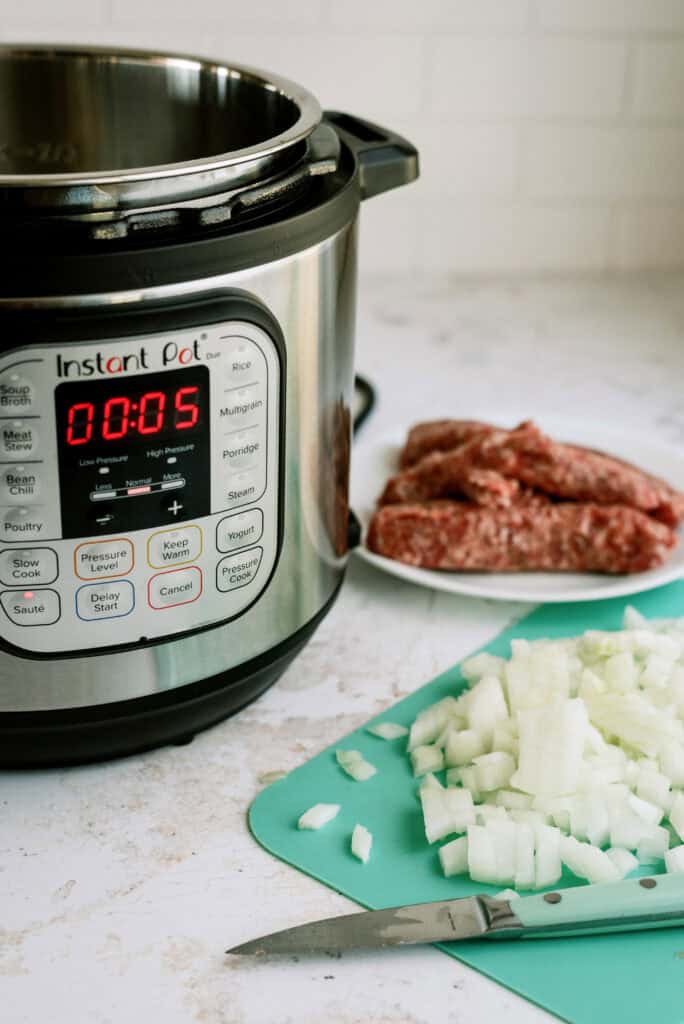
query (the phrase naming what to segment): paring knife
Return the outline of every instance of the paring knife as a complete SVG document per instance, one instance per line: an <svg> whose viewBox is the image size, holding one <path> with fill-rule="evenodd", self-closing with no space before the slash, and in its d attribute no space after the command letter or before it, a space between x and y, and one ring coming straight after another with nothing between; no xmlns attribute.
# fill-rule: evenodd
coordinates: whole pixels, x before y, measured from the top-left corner
<svg viewBox="0 0 684 1024"><path fill-rule="evenodd" d="M352 914L314 922L270 934L229 949L226 953L246 955L333 952L366 948L472 939L501 939L558 937L684 926L684 873L584 886L507 900L483 895Z"/></svg>

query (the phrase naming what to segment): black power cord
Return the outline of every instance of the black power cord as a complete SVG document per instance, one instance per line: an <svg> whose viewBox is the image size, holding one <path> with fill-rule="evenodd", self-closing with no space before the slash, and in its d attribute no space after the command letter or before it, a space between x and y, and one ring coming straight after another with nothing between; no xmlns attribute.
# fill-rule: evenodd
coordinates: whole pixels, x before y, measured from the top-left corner
<svg viewBox="0 0 684 1024"><path fill-rule="evenodd" d="M356 435L361 427L372 411L376 403L376 392L374 387L367 378L357 373L354 382L355 391L360 400L360 407L353 420L353 434Z"/></svg>

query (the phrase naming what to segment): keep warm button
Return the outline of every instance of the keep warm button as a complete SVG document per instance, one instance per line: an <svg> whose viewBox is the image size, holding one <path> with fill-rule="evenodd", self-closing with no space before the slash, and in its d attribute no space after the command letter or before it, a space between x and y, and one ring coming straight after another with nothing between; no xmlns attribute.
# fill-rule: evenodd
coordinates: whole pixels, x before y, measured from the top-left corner
<svg viewBox="0 0 684 1024"><path fill-rule="evenodd" d="M226 592L243 587L252 582L258 571L263 555L263 549L259 546L224 558L217 563L217 590Z"/></svg>
<svg viewBox="0 0 684 1024"><path fill-rule="evenodd" d="M79 618L87 621L123 617L127 615L133 610L135 602L133 585L128 581L122 581L88 584L80 587L76 594L76 610Z"/></svg>

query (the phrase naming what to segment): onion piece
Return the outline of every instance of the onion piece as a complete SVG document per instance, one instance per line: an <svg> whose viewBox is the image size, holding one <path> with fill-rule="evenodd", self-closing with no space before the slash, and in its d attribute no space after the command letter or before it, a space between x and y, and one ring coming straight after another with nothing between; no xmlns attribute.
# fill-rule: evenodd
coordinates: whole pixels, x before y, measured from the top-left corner
<svg viewBox="0 0 684 1024"><path fill-rule="evenodd" d="M485 753L488 748L488 744L483 734L472 729L458 730L451 728L447 734L444 755L445 764L449 767L456 767L470 764L474 758Z"/></svg>
<svg viewBox="0 0 684 1024"><path fill-rule="evenodd" d="M361 824L357 824L354 828L351 839L351 850L352 854L364 863L368 862L370 855L373 840L372 833Z"/></svg>
<svg viewBox="0 0 684 1024"><path fill-rule="evenodd" d="M620 872L611 859L601 850L586 843L582 843L572 837L562 837L560 841L560 854L562 862L574 874L592 883L606 882L619 880Z"/></svg>
<svg viewBox="0 0 684 1024"><path fill-rule="evenodd" d="M318 803L310 808L300 816L297 826L299 830L316 830L322 828L336 817L340 809L340 804L334 804Z"/></svg>
<svg viewBox="0 0 684 1024"><path fill-rule="evenodd" d="M366 731L377 737L387 740L393 740L408 735L409 730L400 724L387 721L384 721L367 727Z"/></svg>
<svg viewBox="0 0 684 1024"><path fill-rule="evenodd" d="M615 865L623 878L632 873L639 865L639 860L631 852L624 848L618 847L612 847L605 851L607 855Z"/></svg>
<svg viewBox="0 0 684 1024"><path fill-rule="evenodd" d="M476 823L475 810L470 792L459 788L438 789L432 786L421 788L420 794L426 838L430 844L451 834L465 832L470 825Z"/></svg>
<svg viewBox="0 0 684 1024"><path fill-rule="evenodd" d="M474 758L476 786L481 791L490 792L507 786L515 769L515 761L509 752L494 752L489 754L482 755Z"/></svg>
<svg viewBox="0 0 684 1024"><path fill-rule="evenodd" d="M667 873L684 873L684 845L680 845L665 852L665 862Z"/></svg>
<svg viewBox="0 0 684 1024"><path fill-rule="evenodd" d="M555 885L560 880L562 872L560 849L561 832L558 828L542 825L535 829L535 888L539 889Z"/></svg>
<svg viewBox="0 0 684 1024"><path fill-rule="evenodd" d="M439 849L438 854L445 877L449 877L467 873L468 869L468 845L466 836L462 836L446 844Z"/></svg>
<svg viewBox="0 0 684 1024"><path fill-rule="evenodd" d="M669 817L670 823L680 839L684 840L684 793L677 793L673 798Z"/></svg>
<svg viewBox="0 0 684 1024"><path fill-rule="evenodd" d="M419 777L428 773L442 770L444 767L444 756L441 749L432 745L423 745L412 750L410 754L414 777Z"/></svg>
<svg viewBox="0 0 684 1024"><path fill-rule="evenodd" d="M376 767L366 760L360 752L356 750L336 750L336 758L338 763L345 773L355 780L360 782L365 781L375 775L377 771Z"/></svg>

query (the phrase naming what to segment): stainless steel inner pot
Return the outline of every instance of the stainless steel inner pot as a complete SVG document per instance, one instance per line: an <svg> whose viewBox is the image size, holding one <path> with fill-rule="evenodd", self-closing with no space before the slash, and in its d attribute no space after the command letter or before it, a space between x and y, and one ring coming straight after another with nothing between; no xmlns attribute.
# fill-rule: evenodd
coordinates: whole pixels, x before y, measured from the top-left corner
<svg viewBox="0 0 684 1024"><path fill-rule="evenodd" d="M183 200L263 180L297 163L306 151L306 141L321 119L320 105L310 93L294 83L240 66L181 56L90 48L7 47L0 47L0 192L4 208L81 209L101 210Z"/></svg>

